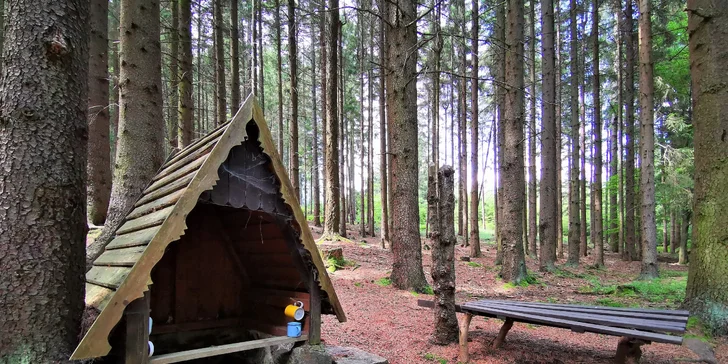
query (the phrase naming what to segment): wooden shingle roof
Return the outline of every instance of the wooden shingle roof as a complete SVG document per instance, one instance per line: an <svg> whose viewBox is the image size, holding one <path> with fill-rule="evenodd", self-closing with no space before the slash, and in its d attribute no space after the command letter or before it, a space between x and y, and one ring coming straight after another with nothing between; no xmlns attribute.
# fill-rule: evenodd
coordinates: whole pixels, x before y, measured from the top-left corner
<svg viewBox="0 0 728 364"><path fill-rule="evenodd" d="M119 321L127 305L144 294L150 288L152 268L162 257L168 245L181 237L187 227L185 221L187 216L197 204L202 193L213 188L218 180L218 169L225 161L231 149L247 140L246 125L252 120L260 130L258 140L265 154L270 157L275 174L280 181L280 192L284 201L292 209L295 221L300 227L300 243L310 254L312 262L317 271L319 286L328 298L328 302L339 321L344 322L346 318L304 216L260 108L251 94L231 121L218 127L207 135L174 155L165 163L139 198L103 254L96 260L86 276L86 305L95 308L100 313L70 358L75 360L107 355L111 348L108 339L110 332Z"/></svg>

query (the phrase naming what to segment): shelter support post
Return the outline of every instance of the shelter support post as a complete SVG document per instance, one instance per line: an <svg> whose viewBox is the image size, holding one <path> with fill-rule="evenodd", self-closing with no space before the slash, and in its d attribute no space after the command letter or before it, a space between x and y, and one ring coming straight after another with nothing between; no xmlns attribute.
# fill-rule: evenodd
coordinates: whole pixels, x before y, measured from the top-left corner
<svg viewBox="0 0 728 364"><path fill-rule="evenodd" d="M310 309L309 313L310 317L309 336L309 344L314 345L320 344L321 330L321 296L320 289L314 274L310 274Z"/></svg>
<svg viewBox="0 0 728 364"><path fill-rule="evenodd" d="M640 362L641 357L642 353L641 346L650 343L649 341L627 337L621 337L617 347L617 351L615 359L615 363L620 364L635 364Z"/></svg>
<svg viewBox="0 0 728 364"><path fill-rule="evenodd" d="M149 362L149 324L150 302L150 295L148 290L142 297L131 302L125 309L126 330L125 353L125 363L146 364Z"/></svg>
<svg viewBox="0 0 728 364"><path fill-rule="evenodd" d="M502 345L505 340L507 334L512 327L514 322L511 318L507 318L504 323L499 332L494 342L493 347L493 348L497 349L498 348Z"/></svg>
<svg viewBox="0 0 728 364"><path fill-rule="evenodd" d="M458 362L465 363L469 362L468 342L468 338L469 326L473 316L471 313L465 313L460 323L459 352Z"/></svg>

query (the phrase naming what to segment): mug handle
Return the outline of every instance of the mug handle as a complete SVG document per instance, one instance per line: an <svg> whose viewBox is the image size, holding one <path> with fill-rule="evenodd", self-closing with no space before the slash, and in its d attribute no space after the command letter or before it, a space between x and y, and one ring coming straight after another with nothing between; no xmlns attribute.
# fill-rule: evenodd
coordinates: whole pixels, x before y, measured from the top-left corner
<svg viewBox="0 0 728 364"><path fill-rule="evenodd" d="M302 331L302 327L301 326L297 326L297 336L300 336Z"/></svg>
<svg viewBox="0 0 728 364"><path fill-rule="evenodd" d="M303 308L304 306L303 302L301 301L296 301L294 304L294 305L300 307L298 308Z"/></svg>

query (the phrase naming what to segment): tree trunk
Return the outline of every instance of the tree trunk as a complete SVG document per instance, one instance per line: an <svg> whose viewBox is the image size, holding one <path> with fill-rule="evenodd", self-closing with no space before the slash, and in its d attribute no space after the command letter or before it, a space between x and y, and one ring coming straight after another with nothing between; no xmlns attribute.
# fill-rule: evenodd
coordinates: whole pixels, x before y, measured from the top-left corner
<svg viewBox="0 0 728 364"><path fill-rule="evenodd" d="M433 221L433 251L432 255L433 265L431 274L433 279L433 289L435 296L435 305L434 309L435 325L432 338L433 343L440 345L446 345L457 341L459 336L458 324L455 312L455 275L454 252L457 241L454 232L454 170L449 166L443 166L438 173L439 198L435 197L435 211L439 211ZM435 169L431 165L430 170L433 174Z"/></svg>
<svg viewBox="0 0 728 364"><path fill-rule="evenodd" d="M216 77L215 81L216 85L216 120L217 126L227 122L226 88L225 79L225 62L224 29L222 13L222 0L213 0L214 22L214 40L216 68Z"/></svg>
<svg viewBox="0 0 728 364"><path fill-rule="evenodd" d="M691 212L688 208L681 211L681 220L682 218L681 229L682 229L680 242L679 255L679 264L684 265L688 264L688 255L687 242L689 235L689 230L691 219Z"/></svg>
<svg viewBox="0 0 728 364"><path fill-rule="evenodd" d="M259 77L258 75L259 81L260 91L259 95L260 95L259 99L263 113L265 114L265 84L264 77L265 73L264 70L265 66L264 62L263 41L264 36L262 31L263 25L263 21L262 0L253 0L257 2L257 33L258 35L256 39L257 40L258 54L259 60L258 58L259 69L258 67Z"/></svg>
<svg viewBox="0 0 728 364"><path fill-rule="evenodd" d="M110 121L110 160L112 167L115 163L116 147L116 142L118 138L119 106L119 29L118 16L112 19L111 32L111 60L113 71L113 86L111 100L111 108L113 111ZM119 4L120 0L112 0L110 3L110 11L114 14L119 14ZM112 171L112 179L113 177L113 169Z"/></svg>
<svg viewBox="0 0 728 364"><path fill-rule="evenodd" d="M495 4L496 19L495 34L495 41L498 46L494 56L495 70L497 80L496 84L497 136L496 141L497 181L495 201L496 221L496 240L497 250L495 264L501 266L503 259L503 237L501 229L503 221L503 189L504 141L505 137L504 132L505 90L505 61L506 45L505 43L506 1L500 1Z"/></svg>
<svg viewBox="0 0 728 364"><path fill-rule="evenodd" d="M571 74L570 97L571 122L570 127L571 144L570 155L570 163L569 174L570 178L569 199L569 219L568 242L568 258L567 263L571 265L578 265L580 257L580 244L581 240L580 233L581 220L580 215L580 190L579 171L580 155L579 110L578 73L577 30L576 17L577 11L576 0L570 0L570 70Z"/></svg>
<svg viewBox="0 0 728 364"><path fill-rule="evenodd" d="M367 67L368 98L367 96L368 108L367 114L368 120L367 126L368 128L368 134L367 141L368 151L367 155L368 159L368 171L367 175L368 183L368 214L369 232L372 237L376 236L374 229L374 173L374 157L373 140L374 136L373 129L373 82L372 69L371 65L374 64L374 50L373 46L374 32L372 24L369 24L368 28L369 60L369 67ZM368 0L368 8L372 10L372 2Z"/></svg>
<svg viewBox="0 0 728 364"><path fill-rule="evenodd" d="M339 0L329 0L329 8L327 13L326 42L326 80L325 87L326 119L325 128L326 132L325 139L326 154L325 159L325 170L326 186L324 231L324 235L336 235L340 228L340 195L338 130L339 126L337 97L338 89L338 48L337 44L338 36L341 25L339 17Z"/></svg>
<svg viewBox="0 0 728 364"><path fill-rule="evenodd" d="M625 189L625 214L624 218L625 228L625 233L626 255L627 260L637 260L636 243L635 218L635 187L634 172L635 164L634 158L635 152L635 145L634 140L635 136L634 127L634 66L635 58L633 38L632 0L625 1L624 19L623 23L624 27L625 57L626 55L624 88L625 116L626 152L624 185Z"/></svg>
<svg viewBox="0 0 728 364"><path fill-rule="evenodd" d="M177 111L179 99L178 91L179 75L179 35L178 31L179 25L179 15L178 0L170 0L172 24L169 30L171 36L169 52L169 89L164 91L169 95L169 100L165 99L168 103L166 108L169 118L166 124L167 128L166 138L169 146L169 151L178 148L177 128L179 115Z"/></svg>
<svg viewBox="0 0 728 364"><path fill-rule="evenodd" d="M314 226L321 227L320 208L319 165L319 159L318 118L317 110L318 106L317 98L316 71L316 61L315 32L310 32L311 38L311 80L312 102L312 120L313 138L312 143L313 155L311 175Z"/></svg>
<svg viewBox="0 0 728 364"><path fill-rule="evenodd" d="M478 97L479 93L478 69L479 65L478 54L479 32L479 1L472 1L472 12L471 10L472 24L471 55L472 60L471 101L471 144L470 157L471 169L470 214L470 221L469 225L470 231L469 240L471 257L478 257L482 256L479 237L478 210L479 187L478 180L478 130L479 118L478 105L479 101Z"/></svg>
<svg viewBox="0 0 728 364"><path fill-rule="evenodd" d="M403 0L396 4L388 3L387 19L391 23L387 25L387 54L386 71L388 118L391 144L392 220L397 222L392 228L392 241L393 263L391 278L394 286L401 289L411 289L422 293L427 286L422 267L422 258L419 228L418 195L418 156L416 66L417 57L416 52L417 47L416 20L417 16L415 3L411 0Z"/></svg>
<svg viewBox="0 0 728 364"><path fill-rule="evenodd" d="M239 45L238 22L240 21L238 15L238 0L230 0L230 18L231 24L230 33L231 55L231 111L233 115L237 112L241 105L240 84L240 80L239 61L240 57L239 50Z"/></svg>
<svg viewBox="0 0 728 364"><path fill-rule="evenodd" d="M277 67L276 71L277 79L277 98L278 96L277 108L278 112L277 135L278 149L282 159L285 160L284 135L283 96L282 65L281 30L282 26L280 16L281 9L280 0L275 0L274 19L274 26L276 34L275 40L276 44L276 63Z"/></svg>
<svg viewBox="0 0 728 364"><path fill-rule="evenodd" d="M108 0L95 0L91 2L89 18L90 33L88 48L89 53L88 98L88 160L87 171L88 175L87 196L88 220L95 225L103 225L106 218L111 189L110 145L109 132L109 95L108 52Z"/></svg>
<svg viewBox="0 0 728 364"><path fill-rule="evenodd" d="M530 106L528 130L529 138L529 152L528 173L529 177L528 186L528 241L529 253L533 258L537 258L537 195L536 172L536 69L536 40L535 25L536 19L535 14L536 0L530 0L529 13L529 58L531 59L530 66L530 96L529 98Z"/></svg>
<svg viewBox="0 0 728 364"><path fill-rule="evenodd" d="M191 0L177 0L179 8L179 30L180 56L179 63L181 76L178 85L178 93L179 97L178 110L178 147L183 148L190 144L193 138L193 91L192 48L191 17Z"/></svg>
<svg viewBox="0 0 728 364"><path fill-rule="evenodd" d="M555 107L556 121L556 161L557 165L556 174L557 181L556 185L557 193L557 251L554 256L554 260L559 259L563 259L564 255L563 232L563 199L562 176L562 145L561 141L562 135L562 118L561 113L562 91L561 74L562 76L561 61L562 42L561 39L561 26L560 22L561 14L560 1L556 1L554 16L556 25L555 30L556 35L555 40L555 53L556 103ZM567 160L569 151L567 147Z"/></svg>
<svg viewBox="0 0 728 364"><path fill-rule="evenodd" d="M386 113L385 109L386 105L385 93L386 87L384 66L386 61L386 48L387 50L385 27L384 22L380 20L380 37L379 52L380 74L379 93L378 97L379 99L380 141L380 185L381 211L381 222L382 226L381 239L382 248L385 248L385 242L389 241L389 219L388 198L389 194L388 189L388 149L386 123ZM378 5L380 13L386 18L387 8L385 0L379 0Z"/></svg>
<svg viewBox="0 0 728 364"><path fill-rule="evenodd" d="M540 271L550 271L555 269L555 259L558 237L558 215L561 211L558 201L557 176L560 172L557 163L560 158L557 154L560 137L557 133L556 116L556 81L554 35L554 5L553 0L543 0L541 4L542 40L542 105L541 138L541 174L539 228L540 246L539 267Z"/></svg>
<svg viewBox="0 0 728 364"><path fill-rule="evenodd" d="M593 127L594 157L594 180L593 184L594 192L594 208L593 213L594 219L594 223L592 227L594 236L593 243L596 251L595 266L603 267L604 263L603 223L602 206L602 131L600 90L601 86L600 79L599 38L599 0L593 0L592 19L593 62L594 73L593 76L593 114L594 122Z"/></svg>
<svg viewBox="0 0 728 364"><path fill-rule="evenodd" d="M120 13L120 81L120 116L114 177L107 220L101 235L86 249L86 258L87 268L101 254L133 204L157 172L163 161L164 123L162 107L161 80L161 55L159 37L160 26L159 3L155 1L136 3L122 3Z"/></svg>
<svg viewBox="0 0 728 364"><path fill-rule="evenodd" d="M728 56L728 0L718 0L709 3L689 0L687 5L690 57L693 99L693 117L695 158L694 223L687 290L685 305L716 335L728 335L728 251L726 247L728 218L728 196L725 192L728 188L728 123L725 117L728 104L728 65L725 61Z"/></svg>
<svg viewBox="0 0 728 364"><path fill-rule="evenodd" d="M289 123L291 136L289 157L292 159L290 160L292 183L296 197L300 200L299 164L298 137L298 89L297 30L297 24L295 16L295 0L288 0L288 27L289 63L290 71L291 113Z"/></svg>
<svg viewBox="0 0 728 364"><path fill-rule="evenodd" d="M640 14L639 18L640 72L640 145L641 149L640 154L641 158L640 169L641 174L640 181L640 191L642 195L641 222L641 232L642 264L640 278L645 279L658 278L657 245L657 237L655 209L654 137L653 95L654 91L651 24L652 6L650 0L639 0Z"/></svg>
<svg viewBox="0 0 728 364"><path fill-rule="evenodd" d="M523 0L508 0L506 31L506 46L505 89L504 129L502 177L503 185L509 187L503 189L503 198L500 202L502 212L501 231L503 243L503 263L501 274L504 281L516 284L527 278L523 247L523 215L525 191L524 162L523 158L524 152L523 142L524 136L524 95L523 91L524 77L524 50L523 46L524 36L524 16L523 12L524 4Z"/></svg>
<svg viewBox="0 0 728 364"><path fill-rule="evenodd" d="M66 363L78 341L84 304L83 293L84 252L86 233L86 172L88 131L87 118L87 92L89 76L89 1L21 1L5 1L7 18L4 29L5 45L3 53L0 89L0 189L0 268L0 361L7 363Z"/></svg>
<svg viewBox="0 0 728 364"><path fill-rule="evenodd" d="M675 209L671 209L670 214L670 237L669 244L665 242L665 252L675 252L674 248L680 243L677 239L677 229L676 218L677 218Z"/></svg>

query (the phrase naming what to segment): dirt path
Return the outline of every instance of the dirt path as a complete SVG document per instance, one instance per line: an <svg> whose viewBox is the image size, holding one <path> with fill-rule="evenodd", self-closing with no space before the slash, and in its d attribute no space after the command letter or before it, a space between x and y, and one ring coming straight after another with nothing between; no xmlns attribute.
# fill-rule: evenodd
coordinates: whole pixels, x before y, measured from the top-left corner
<svg viewBox="0 0 728 364"><path fill-rule="evenodd" d="M390 275L391 257L389 251L380 249L378 238L363 240L355 235L351 239L356 243L338 243L332 244L343 248L345 259L356 261L359 266L355 269L337 270L331 276L348 318L347 323L339 324L333 317L325 316L323 326L323 339L327 344L353 346L385 357L393 364L424 363L457 363L457 343L446 346L431 345L428 341L432 328L432 310L416 306L418 298L426 298L430 296L394 289L383 280ZM502 348L494 350L489 347L503 322L499 320L475 317L471 325L470 351L472 363L612 363L618 338L604 335L586 333L580 334L561 329L516 323ZM495 249L490 245L483 245L484 258L474 258L472 263L457 260L456 265L457 287L457 301L462 302L483 297L517 299L566 303L595 303L604 296L581 293L589 279L607 283L628 283L638 275L639 263L627 263L610 254L606 259L609 270L572 269L559 275L547 274L538 277L538 282L527 287L507 288L497 276L497 271L494 267ZM686 347L662 344L643 346L643 363L670 363L695 360L700 358ZM722 340L716 349L718 361L728 363L728 358L722 352L728 353L728 341ZM430 278L431 254L425 250L423 260L426 277ZM660 269L684 271L684 267L662 263ZM456 259L467 255L467 248L457 246ZM643 302L639 306L665 307L665 303ZM536 271L535 262L528 260L529 271ZM320 230L314 228L314 235L318 236Z"/></svg>

